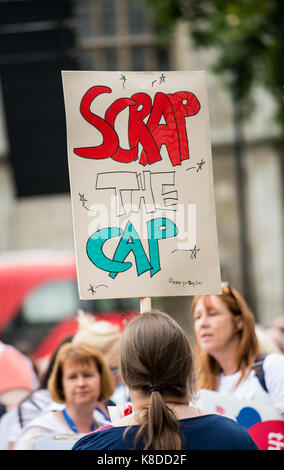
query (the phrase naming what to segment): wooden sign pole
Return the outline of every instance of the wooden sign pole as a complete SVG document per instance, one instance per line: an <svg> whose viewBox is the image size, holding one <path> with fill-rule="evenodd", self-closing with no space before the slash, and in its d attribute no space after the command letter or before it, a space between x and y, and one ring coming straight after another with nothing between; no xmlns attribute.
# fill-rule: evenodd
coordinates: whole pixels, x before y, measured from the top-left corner
<svg viewBox="0 0 284 470"><path fill-rule="evenodd" d="M144 313L145 312L150 312L151 310L151 297L141 297L140 300L140 314Z"/></svg>

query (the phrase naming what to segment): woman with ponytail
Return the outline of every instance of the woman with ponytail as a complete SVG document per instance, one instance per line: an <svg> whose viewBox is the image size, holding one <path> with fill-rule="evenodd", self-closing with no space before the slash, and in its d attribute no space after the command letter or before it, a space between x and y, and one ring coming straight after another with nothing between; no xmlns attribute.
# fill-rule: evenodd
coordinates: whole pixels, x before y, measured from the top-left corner
<svg viewBox="0 0 284 470"><path fill-rule="evenodd" d="M258 449L248 434L247 430L233 420L213 414L206 414L198 409L188 406L193 396L195 379L192 353L188 338L180 326L169 315L156 311L144 313L134 318L126 327L122 335L120 354L120 363L122 378L130 391L133 413L117 421L83 437L74 445L73 450L175 450L190 449L194 450L211 449L250 449L254 450Z"/></svg>

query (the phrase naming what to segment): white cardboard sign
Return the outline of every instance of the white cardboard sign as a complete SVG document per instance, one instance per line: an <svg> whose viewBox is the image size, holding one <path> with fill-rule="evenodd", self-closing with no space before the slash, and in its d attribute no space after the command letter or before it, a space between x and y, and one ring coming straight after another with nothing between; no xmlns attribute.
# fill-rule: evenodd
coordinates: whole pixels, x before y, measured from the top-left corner
<svg viewBox="0 0 284 470"><path fill-rule="evenodd" d="M223 415L241 423L242 424L251 420L258 420L255 422L274 420L281 420L283 419L280 412L273 407L261 402L243 399L238 399L229 395L230 394L221 393L209 390L201 389L198 393L198 399L194 401L194 405L206 412Z"/></svg>
<svg viewBox="0 0 284 470"><path fill-rule="evenodd" d="M66 114L68 154L75 246L80 299L171 296L221 293L221 286L214 199L209 119L205 72L96 72L64 71L62 74Z"/></svg>

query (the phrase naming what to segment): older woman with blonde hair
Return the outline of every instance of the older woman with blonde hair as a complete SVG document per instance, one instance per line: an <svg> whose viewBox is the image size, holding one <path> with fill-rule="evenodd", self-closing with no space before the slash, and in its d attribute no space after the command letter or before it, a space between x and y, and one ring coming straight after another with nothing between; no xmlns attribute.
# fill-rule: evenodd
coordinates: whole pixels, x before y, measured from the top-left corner
<svg viewBox="0 0 284 470"><path fill-rule="evenodd" d="M91 345L84 343L73 344L69 343L61 346L58 352L48 383L48 387L52 400L62 405L62 409L46 412L31 421L24 429L15 447L16 450L32 450L36 448L36 440L44 435L67 434L84 434L96 430L103 421L97 422L95 411L99 419L101 414L107 414L105 402L112 394L114 390L114 379L100 352Z"/></svg>
<svg viewBox="0 0 284 470"><path fill-rule="evenodd" d="M197 363L198 388L213 390L223 393L228 393L240 399L247 399L265 403L276 408L280 413L284 413L284 355L274 353L261 355L261 349L256 336L254 316L241 294L228 283L222 283L222 295L200 295L193 298L192 309L194 320L194 327L196 339L195 348Z"/></svg>

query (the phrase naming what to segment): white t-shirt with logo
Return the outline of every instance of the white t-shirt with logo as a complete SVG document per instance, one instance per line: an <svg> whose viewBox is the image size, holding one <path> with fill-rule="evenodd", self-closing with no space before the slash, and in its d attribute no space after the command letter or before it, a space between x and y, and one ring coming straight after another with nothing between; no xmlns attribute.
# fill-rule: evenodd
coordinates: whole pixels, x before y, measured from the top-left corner
<svg viewBox="0 0 284 470"><path fill-rule="evenodd" d="M284 355L273 353L266 356L263 363L263 367L266 386L268 390L268 394L264 389L258 379L254 370L251 370L248 376L235 388L236 385L241 375L240 371L231 375L224 375L223 372L220 376L219 386L217 392L230 394L232 396L239 399L244 399L257 401L272 406L277 409L280 413L284 413Z"/></svg>

